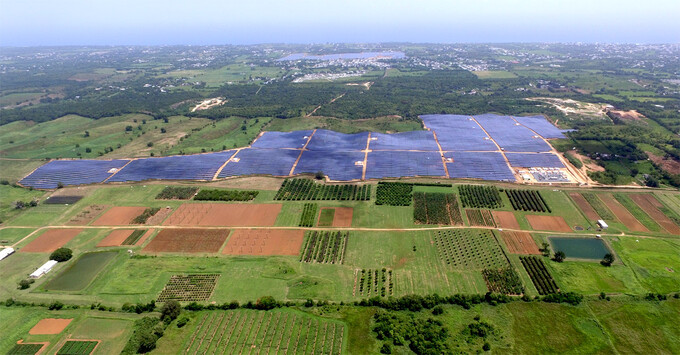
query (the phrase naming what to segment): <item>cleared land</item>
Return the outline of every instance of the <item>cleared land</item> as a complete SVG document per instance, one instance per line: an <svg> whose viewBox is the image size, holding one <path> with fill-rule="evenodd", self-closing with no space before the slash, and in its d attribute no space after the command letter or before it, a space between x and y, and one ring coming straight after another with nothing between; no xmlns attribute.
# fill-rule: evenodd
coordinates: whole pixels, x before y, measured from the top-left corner
<svg viewBox="0 0 680 355"><path fill-rule="evenodd" d="M63 246L77 235L83 231L83 229L49 229L26 246L20 249L21 252L51 252Z"/></svg>
<svg viewBox="0 0 680 355"><path fill-rule="evenodd" d="M135 231L132 229L117 229L119 230L114 230L97 244L96 247L102 247L119 246Z"/></svg>
<svg viewBox="0 0 680 355"><path fill-rule="evenodd" d="M502 231L500 234L506 245L510 253L519 254L541 254L535 242L531 236L529 232Z"/></svg>
<svg viewBox="0 0 680 355"><path fill-rule="evenodd" d="M280 211L282 206L281 204L215 204L207 203L205 204L182 204L164 223L164 225L197 226L234 226L238 227L253 226L273 226Z"/></svg>
<svg viewBox="0 0 680 355"><path fill-rule="evenodd" d="M492 211L493 216L496 224L499 228L520 229L519 224L513 212L505 211Z"/></svg>
<svg viewBox="0 0 680 355"><path fill-rule="evenodd" d="M629 230L637 232L648 232L649 230L644 226L622 205L610 194L600 194L599 197L612 212L620 222L621 221Z"/></svg>
<svg viewBox="0 0 680 355"><path fill-rule="evenodd" d="M46 318L39 321L28 333L32 335L53 334L59 334L70 324L73 319L72 318L66 319L50 318Z"/></svg>
<svg viewBox="0 0 680 355"><path fill-rule="evenodd" d="M639 207L667 231L672 234L680 235L680 228L667 216L663 212L658 209L663 206L654 196L647 194L631 194L630 197Z"/></svg>
<svg viewBox="0 0 680 355"><path fill-rule="evenodd" d="M144 207L131 207L128 206L124 207L113 207L107 211L100 217L91 224L95 226L114 225L127 225L131 224L132 220L136 217L143 213L147 209Z"/></svg>
<svg viewBox="0 0 680 355"><path fill-rule="evenodd" d="M526 215L526 219L534 230L560 231L563 232L571 232L572 230L569 225L565 222L564 218L559 216Z"/></svg>
<svg viewBox="0 0 680 355"><path fill-rule="evenodd" d="M67 224L70 225L87 225L104 211L109 206L101 205L91 205L85 208L70 220Z"/></svg>
<svg viewBox="0 0 680 355"><path fill-rule="evenodd" d="M593 208L583 196L579 193L574 192L570 192L569 195L575 203L581 210L589 220L597 220L602 219Z"/></svg>
<svg viewBox="0 0 680 355"><path fill-rule="evenodd" d="M300 230L235 230L221 254L236 255L298 255L304 239L304 231Z"/></svg>
<svg viewBox="0 0 680 355"><path fill-rule="evenodd" d="M160 252L195 253L217 253L220 249L229 234L229 230L186 229L165 229L152 239L150 243L142 250L149 253Z"/></svg>

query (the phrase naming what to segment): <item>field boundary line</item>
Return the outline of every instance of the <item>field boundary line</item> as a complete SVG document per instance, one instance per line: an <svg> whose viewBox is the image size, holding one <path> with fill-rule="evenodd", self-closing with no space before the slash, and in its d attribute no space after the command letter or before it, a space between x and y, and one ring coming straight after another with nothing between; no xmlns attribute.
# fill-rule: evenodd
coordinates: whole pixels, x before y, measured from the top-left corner
<svg viewBox="0 0 680 355"><path fill-rule="evenodd" d="M446 163L446 159L444 156L444 152L438 140L436 133L430 129L430 132L432 132L435 141L438 147L443 166L445 172L445 176L448 180L450 177L449 172Z"/></svg>
<svg viewBox="0 0 680 355"><path fill-rule="evenodd" d="M367 167L367 160L369 151L370 147L369 149L371 138L371 132L368 132L367 142L365 152L364 161L363 159L362 175L361 180L365 180L365 178Z"/></svg>
<svg viewBox="0 0 680 355"><path fill-rule="evenodd" d="M515 175L512 169L512 167L504 151L495 140L486 130L473 116L469 116L482 130L496 146L498 150L502 155L509 169L513 174L513 176ZM515 182L517 182L517 178L515 176Z"/></svg>
<svg viewBox="0 0 680 355"><path fill-rule="evenodd" d="M235 153L226 160L225 163L220 166L216 172L211 180L212 181L213 181L217 180L219 175L226 166L243 148L238 148Z"/></svg>
<svg viewBox="0 0 680 355"><path fill-rule="evenodd" d="M288 176L293 176L294 171L296 167L299 162L304 151L306 151L306 148L310 142L315 133L316 133L317 129L314 129L307 140L307 141L300 151L300 152L289 173Z"/></svg>
<svg viewBox="0 0 680 355"><path fill-rule="evenodd" d="M118 169L111 175L107 178L102 181L101 183L105 183L119 172L122 170L134 160L137 160L135 159L130 159L125 165Z"/></svg>

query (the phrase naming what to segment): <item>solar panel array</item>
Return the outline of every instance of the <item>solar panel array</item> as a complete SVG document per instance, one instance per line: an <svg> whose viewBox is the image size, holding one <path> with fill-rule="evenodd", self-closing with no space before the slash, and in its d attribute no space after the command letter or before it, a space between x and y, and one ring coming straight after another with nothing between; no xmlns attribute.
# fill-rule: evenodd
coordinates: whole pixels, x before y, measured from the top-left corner
<svg viewBox="0 0 680 355"><path fill-rule="evenodd" d="M109 171L114 168L118 169L124 166L130 160L53 160L40 167L19 182L22 185L36 188L47 189L57 188L60 183L64 185L75 185L96 183L100 183L112 175Z"/></svg>
<svg viewBox="0 0 680 355"><path fill-rule="evenodd" d="M550 147L541 137L535 138L535 134L527 128L519 124L509 116L500 116L492 114L486 114L473 117L484 127L487 132L504 151L511 152L543 152L550 151Z"/></svg>
<svg viewBox="0 0 680 355"><path fill-rule="evenodd" d="M514 175L508 166L502 154L498 152L453 152L444 154L446 158L453 158L453 163L446 163L450 178L475 178L487 180L508 181L515 181Z"/></svg>
<svg viewBox="0 0 680 355"><path fill-rule="evenodd" d="M542 116L527 116L523 117L514 117L518 122L534 131L540 135L544 138L548 139L557 138L566 138L562 130L561 130L546 120L546 118Z"/></svg>
<svg viewBox="0 0 680 355"><path fill-rule="evenodd" d="M430 151L438 151L439 149L435 141L433 133L430 131L414 131L410 132L407 132L391 134L371 133L370 144L369 149L374 150L407 150Z"/></svg>
<svg viewBox="0 0 680 355"><path fill-rule="evenodd" d="M508 160L513 167L539 167L560 168L564 168L564 165L559 158L559 157L554 154L550 153L537 153L533 154L527 153L505 153Z"/></svg>
<svg viewBox="0 0 680 355"><path fill-rule="evenodd" d="M328 130L319 129L314 134L307 146L307 150L322 151L347 151L362 150L366 149L368 136L369 132L364 132L353 134L346 134Z"/></svg>
<svg viewBox="0 0 680 355"><path fill-rule="evenodd" d="M161 157L157 158L149 158L133 160L123 169L109 180L109 182L117 182L140 181L156 179L165 180L212 180L215 174L218 170L231 156L235 151L231 150L217 153L198 154L194 155Z"/></svg>
<svg viewBox="0 0 680 355"><path fill-rule="evenodd" d="M304 151L295 169L294 174L309 173L314 173L321 171L332 180L353 180L362 178L363 169L362 165L354 164L359 161L363 162L366 153L359 151Z"/></svg>
<svg viewBox="0 0 680 355"><path fill-rule="evenodd" d="M435 131L439 143L444 151L497 151L498 148L484 131L470 116L454 115L425 115L421 117L427 127Z"/></svg>
<svg viewBox="0 0 680 355"><path fill-rule="evenodd" d="M439 152L423 152L401 151L372 151L368 156L366 174L365 179L392 177L419 176L445 176L445 172Z"/></svg>
<svg viewBox="0 0 680 355"><path fill-rule="evenodd" d="M284 132L270 131L266 131L257 139L253 143L250 147L257 148L295 148L300 149L304 147L313 131L309 130L305 130L303 131Z"/></svg>
<svg viewBox="0 0 680 355"><path fill-rule="evenodd" d="M300 150L286 149L242 149L236 155L232 161L228 162L219 175L220 178L234 176L257 174L280 176L288 176L292 168L300 153Z"/></svg>

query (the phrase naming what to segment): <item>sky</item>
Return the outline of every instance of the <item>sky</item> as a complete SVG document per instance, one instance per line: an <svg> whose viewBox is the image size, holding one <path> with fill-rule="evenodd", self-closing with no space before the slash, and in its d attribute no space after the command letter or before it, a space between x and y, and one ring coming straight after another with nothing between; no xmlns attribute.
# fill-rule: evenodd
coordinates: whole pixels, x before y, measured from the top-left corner
<svg viewBox="0 0 680 355"><path fill-rule="evenodd" d="M599 42L622 43L680 43L680 0L524 0L419 0L240 0L87 0L0 0L0 46L88 45L174 45L285 43L367 42L427 42L431 43L512 42Z"/></svg>

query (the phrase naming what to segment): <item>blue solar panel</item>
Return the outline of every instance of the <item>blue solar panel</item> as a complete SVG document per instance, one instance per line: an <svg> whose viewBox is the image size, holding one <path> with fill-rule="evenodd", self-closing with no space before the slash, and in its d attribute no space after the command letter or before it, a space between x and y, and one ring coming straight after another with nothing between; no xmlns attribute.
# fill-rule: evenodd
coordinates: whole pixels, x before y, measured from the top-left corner
<svg viewBox="0 0 680 355"><path fill-rule="evenodd" d="M422 118L426 126L435 132L440 145L444 151L497 151L498 147L491 141L489 137L483 130L470 116L454 115L423 115Z"/></svg>
<svg viewBox="0 0 680 355"><path fill-rule="evenodd" d="M124 166L129 160L53 160L37 169L31 174L20 181L19 183L25 186L44 189L48 189L57 188L59 183L66 185L75 185L95 183L100 183L112 175L111 169L118 169Z"/></svg>
<svg viewBox="0 0 680 355"><path fill-rule="evenodd" d="M438 151L439 149L434 139L432 132L428 131L414 131L410 132L407 132L391 134L386 134L371 132L370 149L373 150L410 150L433 151Z"/></svg>
<svg viewBox="0 0 680 355"><path fill-rule="evenodd" d="M532 131L518 123L508 116L500 116L492 114L486 114L473 117L483 126L486 131L504 151L515 152L546 152L551 150L550 146L540 137L534 137L535 135Z"/></svg>
<svg viewBox="0 0 680 355"><path fill-rule="evenodd" d="M451 178L474 178L486 180L507 181L515 181L514 175L508 166L502 154L497 152L453 152L444 154L446 158L451 158L455 161L447 164L448 171Z"/></svg>
<svg viewBox="0 0 680 355"><path fill-rule="evenodd" d="M250 146L254 148L295 148L299 149L303 148L312 132L311 130L306 130L304 131L283 132L269 131L265 132Z"/></svg>
<svg viewBox="0 0 680 355"><path fill-rule="evenodd" d="M368 136L368 132L363 132L355 134L347 134L326 130L319 129L313 135L306 149L318 151L325 150L343 151L362 150L366 149Z"/></svg>
<svg viewBox="0 0 680 355"><path fill-rule="evenodd" d="M331 179L334 180L344 181L358 179L362 179L363 166L354 164L358 161L364 162L364 153L357 151L304 151L295 169L294 174L309 173L314 173L321 171Z"/></svg>
<svg viewBox="0 0 680 355"><path fill-rule="evenodd" d="M141 181L152 179L179 180L212 180L218 169L233 155L234 151L223 151L225 152L179 156L173 156L165 157L140 159L134 160L108 181L112 182Z"/></svg>
<svg viewBox="0 0 680 355"><path fill-rule="evenodd" d="M566 138L562 131L551 123L543 116L526 116L524 117L514 117L518 122L529 128L534 131L540 135L544 138L548 139L559 138Z"/></svg>
<svg viewBox="0 0 680 355"><path fill-rule="evenodd" d="M559 168L563 168L564 166L559 157L554 154L550 153L537 153L533 154L519 153L506 153L506 156L510 162L513 167L538 167Z"/></svg>
<svg viewBox="0 0 680 355"><path fill-rule="evenodd" d="M258 174L278 176L288 176L292 168L300 153L300 150L284 149L242 149L224 168L218 176L221 177Z"/></svg>
<svg viewBox="0 0 680 355"><path fill-rule="evenodd" d="M445 172L440 154L437 152L422 152L400 151L372 151L368 155L366 174L366 179L390 177L419 176L445 176Z"/></svg>

